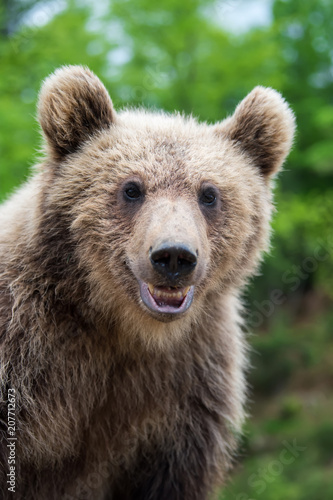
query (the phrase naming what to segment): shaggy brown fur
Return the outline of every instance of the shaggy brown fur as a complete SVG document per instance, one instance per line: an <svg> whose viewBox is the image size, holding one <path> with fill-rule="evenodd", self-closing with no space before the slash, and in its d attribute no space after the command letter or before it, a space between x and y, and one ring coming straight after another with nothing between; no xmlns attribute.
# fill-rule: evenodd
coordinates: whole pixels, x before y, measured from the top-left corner
<svg viewBox="0 0 333 500"><path fill-rule="evenodd" d="M16 499L35 500L85 499L100 500L205 500L223 482L232 460L244 415L246 355L240 316L239 290L257 267L262 251L267 248L270 216L272 207L269 177L279 169L291 146L295 118L278 92L258 86L227 120L215 125L199 124L196 119L139 110L115 113L104 86L88 69L68 66L57 71L43 84L39 104L39 119L46 138L46 156L30 180L0 208L0 352L1 426L0 458L1 498L12 498L7 489L7 398L9 388L16 390ZM187 245L198 258L194 271L171 282L154 270L150 257L152 249L166 241ZM139 281L160 286L192 287L195 296L189 309L178 316L151 311L141 299ZM134 184L140 195L133 200L126 199L126 186Z"/></svg>

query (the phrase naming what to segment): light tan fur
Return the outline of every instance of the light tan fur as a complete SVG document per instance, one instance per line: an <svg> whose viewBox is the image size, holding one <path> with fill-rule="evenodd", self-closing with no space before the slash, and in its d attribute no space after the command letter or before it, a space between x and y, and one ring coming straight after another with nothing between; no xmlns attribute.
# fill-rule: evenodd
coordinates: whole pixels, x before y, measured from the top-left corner
<svg viewBox="0 0 333 500"><path fill-rule="evenodd" d="M46 156L27 183L0 207L0 373L2 402L9 387L16 388L17 412L17 499L35 500L71 498L157 500L203 500L223 482L232 461L244 417L246 349L240 313L239 292L257 268L262 252L268 248L269 224L272 208L270 176L278 171L290 149L294 131L294 116L281 96L273 90L257 86L237 108L235 114L215 126L197 122L194 118L128 109L116 114L103 84L86 68L65 66L45 81L40 96L38 116L46 139ZM138 279L157 283L148 256L153 245L169 237L197 248L198 263L193 275L179 282L180 286L194 285L194 300L188 311L173 321L150 314L140 298ZM140 179L145 188L145 199L138 209L128 208L121 197L122 187L129 179ZM219 191L219 205L212 213L201 207L197 197L203 182L212 183ZM0 441L0 459L6 474L6 440ZM1 482L2 498L9 497L5 483ZM91 486L91 474L100 474L95 486ZM108 472L100 473L101 463Z"/></svg>

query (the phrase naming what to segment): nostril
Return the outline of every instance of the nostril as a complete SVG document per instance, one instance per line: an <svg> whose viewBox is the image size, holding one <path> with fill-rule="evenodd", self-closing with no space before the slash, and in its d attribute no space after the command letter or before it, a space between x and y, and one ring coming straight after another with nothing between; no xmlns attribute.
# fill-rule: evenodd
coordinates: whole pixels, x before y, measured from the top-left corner
<svg viewBox="0 0 333 500"><path fill-rule="evenodd" d="M170 261L170 254L167 252L163 250L162 252L153 252L151 255L151 259L153 263L158 265L165 266L165 267L169 265Z"/></svg>
<svg viewBox="0 0 333 500"><path fill-rule="evenodd" d="M181 262L186 263L190 263L195 264L197 260L197 258L195 254L190 251L186 250L185 251L180 253L178 257L178 260Z"/></svg>

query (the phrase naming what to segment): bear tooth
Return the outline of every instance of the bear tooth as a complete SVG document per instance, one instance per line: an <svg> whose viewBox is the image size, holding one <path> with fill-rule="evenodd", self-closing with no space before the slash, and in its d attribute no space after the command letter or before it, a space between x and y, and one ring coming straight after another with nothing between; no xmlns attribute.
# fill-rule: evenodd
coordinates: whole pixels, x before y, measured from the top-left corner
<svg viewBox="0 0 333 500"><path fill-rule="evenodd" d="M156 298L162 298L167 299L169 298L182 299L186 296L189 291L191 287L189 286L182 289L178 289L178 291L173 291L172 287L167 287L167 289L161 290L160 290L150 283L148 283L148 288L152 296Z"/></svg>

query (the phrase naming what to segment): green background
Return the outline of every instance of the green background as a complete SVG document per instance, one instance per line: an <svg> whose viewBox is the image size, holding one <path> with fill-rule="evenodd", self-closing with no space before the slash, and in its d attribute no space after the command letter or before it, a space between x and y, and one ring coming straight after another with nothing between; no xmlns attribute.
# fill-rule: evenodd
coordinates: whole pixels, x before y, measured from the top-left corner
<svg viewBox="0 0 333 500"><path fill-rule="evenodd" d="M0 8L0 201L6 198L27 176L38 156L41 140L35 116L36 101L41 81L59 66L65 64L83 64L89 66L103 81L110 92L116 109L130 105L185 111L210 122L221 120L233 111L237 103L257 84L271 86L283 93L296 114L298 130L294 148L276 184L276 201L278 210L273 221L274 234L270 254L266 256L260 275L253 280L244 296L252 350L250 413L235 471L220 498L227 500L329 500L333 498L333 306L333 233L332 229L333 199L333 2L329 0L279 0L264 2L271 7L272 19L267 25L238 32L225 30L222 20L231 12L240 16L244 15L244 0L162 0L64 1L2 0Z"/></svg>

